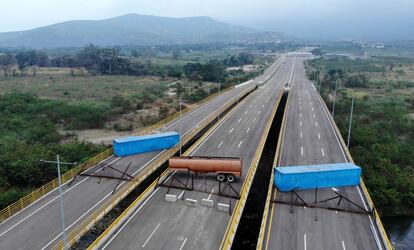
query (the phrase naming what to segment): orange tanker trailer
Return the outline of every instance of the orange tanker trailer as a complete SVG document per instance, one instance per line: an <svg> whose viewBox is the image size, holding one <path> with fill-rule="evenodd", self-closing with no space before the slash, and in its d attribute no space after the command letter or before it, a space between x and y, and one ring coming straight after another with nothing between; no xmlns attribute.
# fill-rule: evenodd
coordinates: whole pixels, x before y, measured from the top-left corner
<svg viewBox="0 0 414 250"><path fill-rule="evenodd" d="M226 178L228 182L234 182L236 177L240 177L242 173L242 162L240 158L234 157L216 157L194 156L183 156L179 157L171 157L169 160L169 168L172 170L189 170L197 174L200 173L216 173L216 179L221 182L226 180Z"/></svg>

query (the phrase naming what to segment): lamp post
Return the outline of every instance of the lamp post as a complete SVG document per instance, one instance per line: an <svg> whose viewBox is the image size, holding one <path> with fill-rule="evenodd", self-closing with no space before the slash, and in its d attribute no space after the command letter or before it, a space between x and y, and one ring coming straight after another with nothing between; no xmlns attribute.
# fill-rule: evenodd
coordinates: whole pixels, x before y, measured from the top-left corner
<svg viewBox="0 0 414 250"><path fill-rule="evenodd" d="M350 139L352 124L353 109L354 105L354 97L353 95L352 100L351 109L349 123L348 135L347 142L347 146L349 149Z"/></svg>
<svg viewBox="0 0 414 250"><path fill-rule="evenodd" d="M332 111L332 115L334 118L335 108L336 101L337 87L338 79L336 79L335 83L334 98L333 106Z"/></svg>
<svg viewBox="0 0 414 250"><path fill-rule="evenodd" d="M45 163L57 164L58 177L59 191L60 200L61 216L62 231L63 239L63 249L66 249L67 245L66 238L66 229L64 221L64 210L63 195L62 190L61 175L60 166L61 164L68 165L76 165L79 163L60 162L60 160L59 155L56 155L56 161L52 161L40 160L40 162Z"/></svg>
<svg viewBox="0 0 414 250"><path fill-rule="evenodd" d="M180 121L179 125L180 141L180 151L179 153L181 157L182 154L182 130L181 121ZM182 102L182 96L180 93L179 102L179 120L181 120L182 111L182 106L181 108Z"/></svg>

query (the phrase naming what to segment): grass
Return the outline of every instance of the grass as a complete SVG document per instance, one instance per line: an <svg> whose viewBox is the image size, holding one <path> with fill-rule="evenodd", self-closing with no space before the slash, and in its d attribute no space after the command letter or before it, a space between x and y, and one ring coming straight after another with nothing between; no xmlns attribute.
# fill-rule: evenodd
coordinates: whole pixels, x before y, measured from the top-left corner
<svg viewBox="0 0 414 250"><path fill-rule="evenodd" d="M114 96L119 95L129 97L141 92L147 86L154 84L167 84L174 81L174 78L167 78L163 79L159 77L147 76L142 77L128 76L92 76L88 75L72 77L69 73L69 69L60 69L48 68L46 69L40 69L36 76L14 77L0 77L0 94L4 93L17 91L27 93L31 93L43 98L60 99L74 101L74 100L103 101L108 101Z"/></svg>

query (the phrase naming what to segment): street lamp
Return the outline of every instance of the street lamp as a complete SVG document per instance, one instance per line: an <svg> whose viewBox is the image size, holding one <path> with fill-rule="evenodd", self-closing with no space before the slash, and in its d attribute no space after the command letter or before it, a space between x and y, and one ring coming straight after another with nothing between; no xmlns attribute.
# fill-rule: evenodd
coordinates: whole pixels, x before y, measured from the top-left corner
<svg viewBox="0 0 414 250"><path fill-rule="evenodd" d="M60 202L61 212L62 233L63 235L63 249L66 249L67 245L66 240L66 230L64 220L64 208L63 199L62 186L61 179L60 164L69 165L76 165L79 163L60 162L60 160L59 155L56 155L56 161L48 161L41 159L40 162L45 163L57 164L58 177L59 189Z"/></svg>
<svg viewBox="0 0 414 250"><path fill-rule="evenodd" d="M351 111L350 110L349 126L348 131L347 146L349 150L350 138L351 134L352 122L353 111L354 105L354 95L352 98Z"/></svg>
<svg viewBox="0 0 414 250"><path fill-rule="evenodd" d="M334 118L335 108L336 101L337 87L338 79L336 79L335 83L334 98L333 106L332 111L332 115Z"/></svg>

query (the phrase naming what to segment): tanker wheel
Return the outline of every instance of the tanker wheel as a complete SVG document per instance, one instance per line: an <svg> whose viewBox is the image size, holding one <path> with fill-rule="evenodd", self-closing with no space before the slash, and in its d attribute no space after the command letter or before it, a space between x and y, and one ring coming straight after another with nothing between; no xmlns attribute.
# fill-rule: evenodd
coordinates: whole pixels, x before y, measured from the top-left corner
<svg viewBox="0 0 414 250"><path fill-rule="evenodd" d="M227 174L227 180L229 183L233 183L235 180L235 176L233 174L229 174L228 176Z"/></svg>
<svg viewBox="0 0 414 250"><path fill-rule="evenodd" d="M216 178L217 180L217 181L221 182L225 181L226 177L224 174L218 174Z"/></svg>

